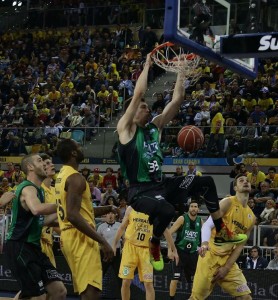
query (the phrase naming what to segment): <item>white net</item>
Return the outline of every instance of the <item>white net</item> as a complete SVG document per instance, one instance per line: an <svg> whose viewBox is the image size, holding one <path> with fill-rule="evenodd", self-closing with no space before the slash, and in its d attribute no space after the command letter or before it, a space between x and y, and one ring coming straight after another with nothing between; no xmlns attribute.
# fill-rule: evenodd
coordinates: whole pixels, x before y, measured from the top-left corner
<svg viewBox="0 0 278 300"><path fill-rule="evenodd" d="M192 53L185 53L183 48L176 46L173 43L167 42L158 46L153 50L151 55L154 62L157 65L168 72L179 73L181 72L186 79L186 85L194 85L202 75L202 71L199 64L201 57L196 55Z"/></svg>

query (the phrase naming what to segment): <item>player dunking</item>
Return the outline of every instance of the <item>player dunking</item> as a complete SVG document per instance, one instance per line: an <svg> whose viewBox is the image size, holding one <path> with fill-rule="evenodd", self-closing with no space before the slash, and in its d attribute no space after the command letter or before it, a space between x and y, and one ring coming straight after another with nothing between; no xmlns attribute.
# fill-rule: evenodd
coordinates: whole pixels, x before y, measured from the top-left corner
<svg viewBox="0 0 278 300"><path fill-rule="evenodd" d="M203 300L207 298L212 291L215 284L219 284L223 289L238 300L251 300L251 292L247 285L246 279L236 263L236 261L242 251L244 244L236 245L227 244L220 246L214 244L215 229L213 229L209 244L210 251L206 253L204 258L199 258L193 284L192 292L190 300ZM252 211L247 204L249 198L249 194L251 190L251 185L246 176L241 174L234 179L234 188L237 195L224 198L220 203L220 214L226 224L233 232L242 233L249 235L255 223L256 218ZM214 225L209 218L204 225L202 231L205 230L205 233L202 232L202 237L206 241L205 235L209 237L211 233L211 229Z"/></svg>
<svg viewBox="0 0 278 300"><path fill-rule="evenodd" d="M162 269L163 261L160 251L160 238L176 213L171 203L182 203L187 196L198 193L202 191L204 195L207 207L214 220L217 232L217 243L236 242L241 242L247 238L246 235L236 235L230 232L223 222L220 216L218 198L214 181L211 177L207 176L182 176L170 178L163 178L161 169L163 158L159 143L162 130L165 125L169 123L178 112L180 105L184 101L185 89L183 85L185 80L184 75L180 72L177 77L172 100L165 108L162 113L150 121L150 110L142 98L147 88L148 71L152 63L150 55L148 53L144 68L137 82L132 99L124 114L117 124L117 128L119 139L118 150L121 168L124 175L130 182L129 197L129 203L135 210L149 215L150 223L154 225L153 236L150 241L150 251L152 263L155 269Z"/></svg>

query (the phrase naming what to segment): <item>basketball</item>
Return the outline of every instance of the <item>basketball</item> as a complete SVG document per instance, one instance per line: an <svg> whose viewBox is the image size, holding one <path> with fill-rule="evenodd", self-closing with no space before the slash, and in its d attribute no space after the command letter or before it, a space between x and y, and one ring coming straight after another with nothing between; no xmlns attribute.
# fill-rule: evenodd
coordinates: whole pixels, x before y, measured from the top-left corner
<svg viewBox="0 0 278 300"><path fill-rule="evenodd" d="M184 126L179 132L177 138L178 144L184 151L188 152L192 152L198 150L203 144L204 140L204 136L202 132L198 127L190 125L186 126Z"/></svg>

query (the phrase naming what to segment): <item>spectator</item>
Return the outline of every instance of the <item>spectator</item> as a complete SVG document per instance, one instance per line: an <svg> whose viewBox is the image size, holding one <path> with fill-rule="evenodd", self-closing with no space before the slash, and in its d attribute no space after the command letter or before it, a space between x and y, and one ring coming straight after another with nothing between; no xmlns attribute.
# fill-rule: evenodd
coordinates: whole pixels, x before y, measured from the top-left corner
<svg viewBox="0 0 278 300"><path fill-rule="evenodd" d="M12 177L15 171L14 166L15 165L11 162L8 162L7 165L8 170L4 173L4 177L7 178L10 183L12 182Z"/></svg>
<svg viewBox="0 0 278 300"><path fill-rule="evenodd" d="M196 169L196 163L195 163L192 161L188 163L188 170L189 171L185 172L185 176L186 175L202 176L202 173Z"/></svg>
<svg viewBox="0 0 278 300"><path fill-rule="evenodd" d="M118 195L115 189L113 189L113 187L112 182L111 184L110 182L106 184L106 190L102 197L101 205L106 205L108 198L112 196L115 199L119 198L118 197Z"/></svg>
<svg viewBox="0 0 278 300"><path fill-rule="evenodd" d="M214 105L212 109L211 116L211 126L210 137L207 149L207 154L210 155L212 154L212 149L215 143L218 151L217 156L220 157L224 157L224 119L222 114L218 105Z"/></svg>
<svg viewBox="0 0 278 300"><path fill-rule="evenodd" d="M57 135L55 136L59 137L60 132L59 128L55 126L55 121L54 119L50 119L49 124L50 125L46 126L44 134L48 139L48 140L52 137L50 136Z"/></svg>
<svg viewBox="0 0 278 300"><path fill-rule="evenodd" d="M277 192L278 184L278 174L276 172L276 168L274 167L269 167L268 170L268 175L266 177L267 180L270 181L270 187L271 191L273 191Z"/></svg>
<svg viewBox="0 0 278 300"><path fill-rule="evenodd" d="M85 133L86 141L90 141L92 136L96 131L95 129L96 123L96 119L94 114L93 114L88 106L87 106L83 108L84 114L82 121L81 122L82 127L85 129Z"/></svg>
<svg viewBox="0 0 278 300"><path fill-rule="evenodd" d="M274 200L267 200L264 209L260 215L260 220L261 220L260 224L268 224L270 221L270 217L271 213L275 211L275 209L276 205Z"/></svg>
<svg viewBox="0 0 278 300"><path fill-rule="evenodd" d="M263 239L263 246L269 247L278 246L278 220L276 217L274 220L273 218L270 224L273 227L271 228L267 228L265 231Z"/></svg>
<svg viewBox="0 0 278 300"><path fill-rule="evenodd" d="M117 188L117 179L115 175L113 173L113 169L110 167L109 166L106 170L106 174L103 177L103 181L102 185L103 185L102 187L104 192L105 192L108 184L111 184L113 189L116 190Z"/></svg>
<svg viewBox="0 0 278 300"><path fill-rule="evenodd" d="M87 182L88 180L88 179L90 176L90 169L86 168L88 167L83 167L85 168L81 169L81 174L86 180Z"/></svg>
<svg viewBox="0 0 278 300"><path fill-rule="evenodd" d="M254 214L258 217L259 217L266 206L266 202L269 200L274 200L274 195L271 191L270 193L270 187L269 182L265 181L262 181L260 184L260 190L259 192L255 194L254 199L256 205L255 207L256 213Z"/></svg>
<svg viewBox="0 0 278 300"><path fill-rule="evenodd" d="M254 246L250 249L249 254L246 260L246 268L249 269L264 269L267 267L268 263L268 262L262 255L262 251L258 246Z"/></svg>
<svg viewBox="0 0 278 300"><path fill-rule="evenodd" d="M97 186L97 181L93 179L92 180L92 175L91 175L88 180L89 181L89 185L90 189L93 202L97 207L100 204L101 200L101 191Z"/></svg>
<svg viewBox="0 0 278 300"><path fill-rule="evenodd" d="M172 175L175 176L183 176L183 167L181 166L177 166L176 168L176 172Z"/></svg>
<svg viewBox="0 0 278 300"><path fill-rule="evenodd" d="M94 180L93 181L95 182L95 186L100 189L102 189L103 181L103 177L100 173L100 169L98 168L94 168L93 170L93 174L90 175L88 179L90 181Z"/></svg>
<svg viewBox="0 0 278 300"><path fill-rule="evenodd" d="M269 263L266 269L274 270L278 270L278 246L276 247L275 247L273 251L274 255L274 257Z"/></svg>
<svg viewBox="0 0 278 300"><path fill-rule="evenodd" d="M253 191L258 190L259 186L259 182L260 183L265 180L265 174L263 172L259 170L259 166L257 162L253 162L251 165L252 169L250 173L247 176L247 177L251 184Z"/></svg>
<svg viewBox="0 0 278 300"><path fill-rule="evenodd" d="M119 215L119 222L120 220L121 222L124 217L126 210L128 206L127 204L127 200L126 196L122 194L123 195L120 195L118 202L119 200L119 207L118 207L120 212Z"/></svg>
<svg viewBox="0 0 278 300"><path fill-rule="evenodd" d="M3 176L2 181L0 184L0 197L6 192L12 191L12 187L10 185L8 178L4 177Z"/></svg>

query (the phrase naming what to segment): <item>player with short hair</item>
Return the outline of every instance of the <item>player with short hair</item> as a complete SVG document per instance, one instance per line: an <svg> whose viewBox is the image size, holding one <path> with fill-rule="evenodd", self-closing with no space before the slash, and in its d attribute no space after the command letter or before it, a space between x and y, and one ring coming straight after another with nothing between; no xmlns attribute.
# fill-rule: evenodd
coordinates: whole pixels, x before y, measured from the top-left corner
<svg viewBox="0 0 278 300"><path fill-rule="evenodd" d="M61 300L66 298L66 289L57 271L48 258L41 250L40 243L42 227L52 223L57 219L56 208L56 204L44 203L44 193L41 187L42 181L46 178L45 165L41 157L37 154L30 154L23 158L21 164L22 169L27 177L16 189L12 207L12 222L7 236L6 253L15 277L16 277L22 291L15 297L21 299L45 299L46 292L52 299Z"/></svg>
<svg viewBox="0 0 278 300"><path fill-rule="evenodd" d="M124 244L120 268L118 277L122 278L122 285L121 292L122 300L130 300L130 284L134 277L135 270L138 269L139 277L140 281L144 282L144 284L146 291L146 300L155 300L155 293L153 285L153 267L149 258L149 240L152 234L153 226L149 222L149 216L143 213L137 212L129 206L126 211L124 218L114 238L113 247L114 253L116 256L116 251L117 245L122 236L124 235Z"/></svg>
<svg viewBox="0 0 278 300"><path fill-rule="evenodd" d="M150 110L147 104L142 98L147 88L147 84L148 72L152 64L151 55L148 54L144 68L137 82L132 99L124 114L119 121L117 125L117 130L119 137L118 149L120 164L124 177L128 179L130 184L129 193L129 200L130 204L134 210L148 214L150 219L150 223L154 225L153 235L150 241L150 251L152 264L157 271L163 269L163 260L160 251L160 239L165 230L175 215L175 210L172 204L183 203L187 197L202 193L205 199L207 207L213 218L216 226L218 243L238 243L247 238L246 235L234 235L224 224L220 216L218 198L215 184L211 176L177 176L169 178L165 178L162 173L162 166L163 158L160 146L160 136L165 125L169 123L178 112L180 105L184 101L185 89L183 85L185 81L185 76L181 71L178 73L172 100L168 104L161 113L150 120ZM170 246L172 248L174 257L177 257L175 246L172 242Z"/></svg>
<svg viewBox="0 0 278 300"><path fill-rule="evenodd" d="M251 293L245 278L236 261L241 253L245 243L244 242L238 245L227 244L219 246L214 244L214 237L216 232L212 221L210 217L205 223L202 230L202 248L209 246L210 252L208 250L203 258L199 258L193 284L192 292L190 300L202 300L207 298L211 293L216 283L232 296L239 300L248 300L252 299L250 295ZM249 198L249 194L251 190L251 185L247 178L244 174L239 174L234 181L234 188L237 195L227 197L220 201L220 214L228 228L237 233L243 233L249 236L257 219L247 204ZM210 232L213 227L212 234Z"/></svg>
<svg viewBox="0 0 278 300"><path fill-rule="evenodd" d="M53 178L55 175L55 167L50 156L42 153L40 155L44 162L47 176L42 183L41 187L43 188L45 196L45 203L56 203L55 198L55 188L51 185ZM49 258L52 264L56 267L55 256L54 258L53 247L53 227L51 226L44 226L42 230L41 240L41 244L42 252L46 254Z"/></svg>
<svg viewBox="0 0 278 300"><path fill-rule="evenodd" d="M176 245L179 257L179 263L177 267L174 263L172 263L173 273L173 277L170 283L169 293L170 295L170 299L174 299L176 292L177 287L177 283L181 280L181 272L183 269L187 283L192 283L196 268L198 259L198 249L201 243L201 230L203 223L203 221L200 216L198 216L199 209L199 205L196 201L192 200L189 205L188 213L186 213L178 218L173 224L169 230L170 234L177 233L175 244Z"/></svg>
<svg viewBox="0 0 278 300"><path fill-rule="evenodd" d="M73 140L69 139L64 139L59 142L57 146L57 153L63 164L56 179L55 186L56 201L58 206L57 210L59 225L61 232L60 238L61 244L61 249L73 274L74 291L79 293L82 300L93 299L99 299L102 286L102 271L99 246L100 245L105 261L113 258L113 250L109 244L96 230L96 226L94 217L104 215L114 208L111 206L93 208L90 190L87 180L78 172L79 165L84 158L84 155L80 144Z"/></svg>

